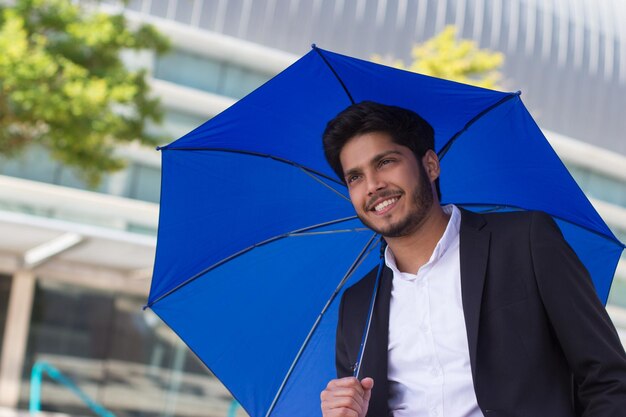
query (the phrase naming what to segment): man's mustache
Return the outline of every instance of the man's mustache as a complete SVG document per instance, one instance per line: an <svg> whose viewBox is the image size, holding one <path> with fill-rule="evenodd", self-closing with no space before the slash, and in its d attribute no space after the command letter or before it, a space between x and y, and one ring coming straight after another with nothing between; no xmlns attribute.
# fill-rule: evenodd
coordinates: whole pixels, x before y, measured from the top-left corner
<svg viewBox="0 0 626 417"><path fill-rule="evenodd" d="M372 209L374 205L378 200L393 197L399 196L403 194L400 190L383 190L378 192L370 197L365 206L365 210L368 211Z"/></svg>

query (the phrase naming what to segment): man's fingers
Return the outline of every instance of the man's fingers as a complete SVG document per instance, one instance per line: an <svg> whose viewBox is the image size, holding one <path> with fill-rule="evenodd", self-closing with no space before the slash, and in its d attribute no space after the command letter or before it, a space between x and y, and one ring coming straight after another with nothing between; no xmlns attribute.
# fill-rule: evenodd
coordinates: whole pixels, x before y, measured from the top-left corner
<svg viewBox="0 0 626 417"><path fill-rule="evenodd" d="M364 390L363 399L366 410L369 403L371 397L371 393L374 385L374 381L373 379L368 377L369 378L364 378L361 382L361 384Z"/></svg>
<svg viewBox="0 0 626 417"><path fill-rule="evenodd" d="M322 406L323 409L347 408L361 413L363 410L364 393L352 387L332 387L334 388L324 390L321 394Z"/></svg>
<svg viewBox="0 0 626 417"><path fill-rule="evenodd" d="M361 387L361 383L360 382L357 378L353 377L344 377L346 378L334 379L332 380L328 383L327 388L336 387Z"/></svg>
<svg viewBox="0 0 626 417"><path fill-rule="evenodd" d="M322 392L323 395L321 400L328 399L331 397L342 397L359 398L363 398L365 393L364 391L353 389L355 388L341 388L327 389Z"/></svg>
<svg viewBox="0 0 626 417"><path fill-rule="evenodd" d="M320 394L321 400L321 408L325 417L338 416L352 416L359 417L364 416L367 411L372 389L374 382L372 378L366 378L361 381L353 377L344 378L331 380L324 391Z"/></svg>
<svg viewBox="0 0 626 417"><path fill-rule="evenodd" d="M363 413L363 404L358 400L354 398L350 397L330 397L330 398L323 400L321 404L322 411L328 411L337 409L341 409L352 410L359 414Z"/></svg>
<svg viewBox="0 0 626 417"><path fill-rule="evenodd" d="M334 409L332 410L323 411L323 417L362 417L356 411L347 409Z"/></svg>
<svg viewBox="0 0 626 417"><path fill-rule="evenodd" d="M374 385L374 380L368 376L361 381L361 384L364 390L370 390L372 389Z"/></svg>

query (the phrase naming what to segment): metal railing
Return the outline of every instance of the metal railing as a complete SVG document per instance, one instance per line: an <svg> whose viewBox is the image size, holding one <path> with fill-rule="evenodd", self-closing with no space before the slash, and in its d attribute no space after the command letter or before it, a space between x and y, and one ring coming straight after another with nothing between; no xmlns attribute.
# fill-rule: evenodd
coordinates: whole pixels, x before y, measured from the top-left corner
<svg viewBox="0 0 626 417"><path fill-rule="evenodd" d="M42 381L44 373L48 375L51 379L65 387L73 393L96 414L101 417L115 417L115 415L100 404L93 400L78 387L74 382L55 367L44 361L37 361L33 366L31 373L30 388L29 410L31 414L41 411L41 393Z"/></svg>
<svg viewBox="0 0 626 417"><path fill-rule="evenodd" d="M233 399L231 402L228 412L228 413L227 417L235 417L236 415L237 410L240 406L240 405L237 401Z"/></svg>

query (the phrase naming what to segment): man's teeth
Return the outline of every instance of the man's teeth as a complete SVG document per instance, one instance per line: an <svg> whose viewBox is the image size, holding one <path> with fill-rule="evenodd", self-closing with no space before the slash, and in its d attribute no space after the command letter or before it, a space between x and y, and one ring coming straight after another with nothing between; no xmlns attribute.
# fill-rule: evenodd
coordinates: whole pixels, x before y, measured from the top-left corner
<svg viewBox="0 0 626 417"><path fill-rule="evenodd" d="M374 208L377 212L381 211L388 206L398 201L398 198L393 198L384 201L376 205Z"/></svg>

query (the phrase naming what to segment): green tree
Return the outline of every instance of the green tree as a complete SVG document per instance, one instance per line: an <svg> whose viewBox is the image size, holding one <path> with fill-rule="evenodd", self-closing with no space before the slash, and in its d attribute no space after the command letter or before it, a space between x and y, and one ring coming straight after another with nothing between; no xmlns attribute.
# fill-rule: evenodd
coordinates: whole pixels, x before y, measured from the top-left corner
<svg viewBox="0 0 626 417"><path fill-rule="evenodd" d="M374 60L402 69L423 74L487 88L497 88L501 75L498 70L504 62L503 54L485 49L479 49L475 41L463 39L457 39L455 26L447 26L441 33L421 44L417 44L413 47L412 54L413 61L406 65L400 60L388 61L379 56L373 56Z"/></svg>
<svg viewBox="0 0 626 417"><path fill-rule="evenodd" d="M91 186L97 185L104 173L121 169L125 162L111 152L116 145L134 141L154 145L157 140L146 133L145 125L148 120L160 121L161 112L158 100L150 97L145 70L129 71L120 59L120 52L127 50L152 50L158 53L166 52L169 42L150 25L142 25L132 30L122 14L109 14L99 11L97 2L75 2L71 0L16 0L0 7L0 153L11 157L33 143L45 147L56 160L77 169L78 174Z"/></svg>

